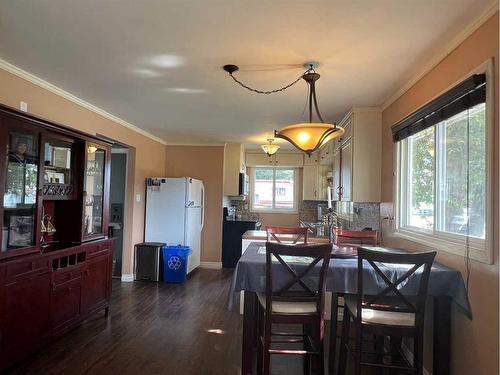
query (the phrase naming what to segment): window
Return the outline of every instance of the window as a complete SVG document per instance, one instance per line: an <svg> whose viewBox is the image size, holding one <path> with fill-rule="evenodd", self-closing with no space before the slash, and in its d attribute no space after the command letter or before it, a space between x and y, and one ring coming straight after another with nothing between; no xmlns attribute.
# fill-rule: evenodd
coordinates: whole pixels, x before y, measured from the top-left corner
<svg viewBox="0 0 500 375"><path fill-rule="evenodd" d="M479 251L485 251L487 235L488 169L486 103L480 103L409 137L399 142L399 172L398 227L399 233L433 246L439 248L440 243L445 250L450 250L451 246L459 247L465 243Z"/></svg>
<svg viewBox="0 0 500 375"><path fill-rule="evenodd" d="M254 168L251 181L251 203L253 211L290 211L295 212L297 209L296 200L296 179L297 173L295 169L275 168Z"/></svg>

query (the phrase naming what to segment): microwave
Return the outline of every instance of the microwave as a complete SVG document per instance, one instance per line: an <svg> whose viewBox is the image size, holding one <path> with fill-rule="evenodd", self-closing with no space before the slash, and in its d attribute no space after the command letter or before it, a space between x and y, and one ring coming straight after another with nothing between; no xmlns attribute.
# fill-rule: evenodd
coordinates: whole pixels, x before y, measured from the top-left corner
<svg viewBox="0 0 500 375"><path fill-rule="evenodd" d="M249 178L247 174L245 173L240 173L239 176L239 189L238 194L241 196L247 196L249 193Z"/></svg>

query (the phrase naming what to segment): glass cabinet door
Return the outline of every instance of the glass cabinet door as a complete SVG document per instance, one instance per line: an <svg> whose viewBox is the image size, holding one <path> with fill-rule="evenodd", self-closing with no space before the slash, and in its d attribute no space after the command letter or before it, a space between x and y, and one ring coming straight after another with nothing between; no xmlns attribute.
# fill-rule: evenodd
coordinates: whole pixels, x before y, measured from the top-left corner
<svg viewBox="0 0 500 375"><path fill-rule="evenodd" d="M44 166L43 175L43 191L44 199L69 199L74 198L75 194L73 176L74 160L74 146L73 142L54 137L49 137L45 139L43 153L44 158L43 161Z"/></svg>
<svg viewBox="0 0 500 375"><path fill-rule="evenodd" d="M106 150L97 145L88 143L86 149L85 179L84 200L83 236L88 237L103 234L103 209L105 177L105 170Z"/></svg>
<svg viewBox="0 0 500 375"><path fill-rule="evenodd" d="M3 193L3 216L1 252L7 252L29 247L36 246L37 210L39 164L39 134L19 127L5 130L6 137L5 142L6 148L4 168L5 183Z"/></svg>

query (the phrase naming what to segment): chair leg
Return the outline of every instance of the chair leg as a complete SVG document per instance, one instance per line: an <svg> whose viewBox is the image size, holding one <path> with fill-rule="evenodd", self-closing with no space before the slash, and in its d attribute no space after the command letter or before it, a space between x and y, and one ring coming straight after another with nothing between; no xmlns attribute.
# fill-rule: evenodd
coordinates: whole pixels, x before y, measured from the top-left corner
<svg viewBox="0 0 500 375"><path fill-rule="evenodd" d="M347 362L347 347L349 336L350 322L350 318L349 313L345 307L344 309L343 316L342 329L341 340L339 354L339 366L338 375L345 375Z"/></svg>
<svg viewBox="0 0 500 375"><path fill-rule="evenodd" d="M309 326L305 324L303 324L302 329L304 337L304 340L303 347L306 351L311 349L307 336L311 336L311 330ZM306 375L310 375L311 373L311 357L308 353L303 356L303 374Z"/></svg>
<svg viewBox="0 0 500 375"><path fill-rule="evenodd" d="M265 317L264 314L265 314L264 310L260 305L258 313L258 333L257 338L258 336L257 351L257 375L262 375L263 367L263 350L264 352L263 344L262 340L264 339L263 335L264 331L264 321Z"/></svg>
<svg viewBox="0 0 500 375"><path fill-rule="evenodd" d="M317 373L320 375L325 375L325 364L324 345L324 337L320 337L317 344L317 348L319 352L318 357L318 366Z"/></svg>
<svg viewBox="0 0 500 375"><path fill-rule="evenodd" d="M355 371L354 372L355 375L361 375L361 360L362 338L362 331L361 322L355 322L355 351L354 358L355 362L354 367Z"/></svg>
<svg viewBox="0 0 500 375"><path fill-rule="evenodd" d="M414 341L414 366L416 369L416 374L419 375L423 375L423 334L419 333L415 336Z"/></svg>
<svg viewBox="0 0 500 375"><path fill-rule="evenodd" d="M265 317L266 322L264 328L264 333L263 338L264 336L263 351L263 375L269 375L270 373L270 352L269 352L271 344L271 324L269 320L271 318L269 318L266 313L266 319Z"/></svg>
<svg viewBox="0 0 500 375"><path fill-rule="evenodd" d="M330 329L329 352L329 374L334 375L335 371L335 364L337 337L338 321L337 323L338 317L338 301L339 295L336 293L332 293L331 313L330 324Z"/></svg>

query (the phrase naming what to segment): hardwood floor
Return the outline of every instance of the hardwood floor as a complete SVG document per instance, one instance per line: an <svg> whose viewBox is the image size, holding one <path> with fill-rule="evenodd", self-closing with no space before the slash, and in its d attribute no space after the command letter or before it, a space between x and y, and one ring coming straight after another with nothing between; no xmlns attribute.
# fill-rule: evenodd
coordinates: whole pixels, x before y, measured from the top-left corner
<svg viewBox="0 0 500 375"><path fill-rule="evenodd" d="M211 270L201 269L195 271L186 283L178 285L159 283L121 283L115 279L109 318L105 320L104 313L99 313L12 371L11 374L139 374L206 375L240 374L241 351L241 327L242 319L238 311L227 311L227 299L233 270ZM302 374L302 360L290 357L277 357L273 359L273 374Z"/></svg>

